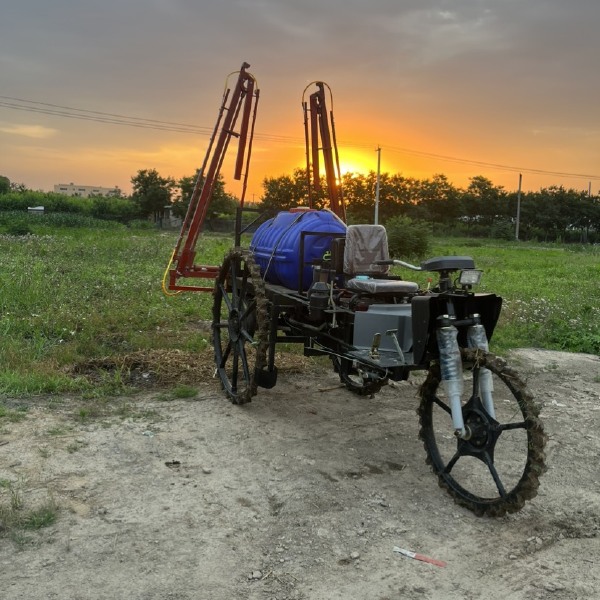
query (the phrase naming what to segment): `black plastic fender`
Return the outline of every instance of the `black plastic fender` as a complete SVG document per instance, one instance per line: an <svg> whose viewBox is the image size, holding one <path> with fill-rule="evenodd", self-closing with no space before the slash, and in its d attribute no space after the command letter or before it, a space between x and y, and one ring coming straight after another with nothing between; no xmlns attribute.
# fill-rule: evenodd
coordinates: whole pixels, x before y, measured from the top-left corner
<svg viewBox="0 0 600 600"><path fill-rule="evenodd" d="M433 294L413 297L411 304L412 310L413 345L413 361L415 365L423 365L438 354L435 335L436 321L439 316L448 314L454 316L457 322L468 318L474 314L479 314L489 341L491 339L501 311L502 298L494 294L489 293L473 294ZM467 347L467 338L466 327L459 327L458 343L462 347Z"/></svg>

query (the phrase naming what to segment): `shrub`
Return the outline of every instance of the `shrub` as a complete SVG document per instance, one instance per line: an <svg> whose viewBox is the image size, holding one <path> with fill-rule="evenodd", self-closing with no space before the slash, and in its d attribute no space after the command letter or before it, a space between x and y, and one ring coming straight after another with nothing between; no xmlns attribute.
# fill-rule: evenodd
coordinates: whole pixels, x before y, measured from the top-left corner
<svg viewBox="0 0 600 600"><path fill-rule="evenodd" d="M121 222L128 222L134 219L139 219L140 215L139 206L135 203L128 199L98 196L91 198L92 207L91 213L95 218L109 220L117 220Z"/></svg>
<svg viewBox="0 0 600 600"><path fill-rule="evenodd" d="M46 212L61 212L80 213L90 215L92 206L89 200L82 198L65 196L65 195L52 192L46 192L27 191L23 192L10 192L0 196L0 211L9 211L13 210L22 211L27 211L28 207L40 206L44 206Z"/></svg>
<svg viewBox="0 0 600 600"><path fill-rule="evenodd" d="M126 228L123 224L94 218L80 214L69 212L56 212L34 215L15 210L9 211L0 211L0 231L12 235L23 235L44 233L49 228L112 229Z"/></svg>
<svg viewBox="0 0 600 600"><path fill-rule="evenodd" d="M111 222L80 214L64 212L55 212L42 215L32 216L32 223L49 227L66 228L79 228L102 229L116 229L125 227L121 223Z"/></svg>
<svg viewBox="0 0 600 600"><path fill-rule="evenodd" d="M430 226L426 223L414 220L404 216L398 216L387 220L385 224L387 231L390 256L394 258L421 257L427 254L429 247Z"/></svg>
<svg viewBox="0 0 600 600"><path fill-rule="evenodd" d="M0 232L15 236L21 236L28 235L32 233L29 223L28 215L17 211L8 211L4 212L0 212Z"/></svg>

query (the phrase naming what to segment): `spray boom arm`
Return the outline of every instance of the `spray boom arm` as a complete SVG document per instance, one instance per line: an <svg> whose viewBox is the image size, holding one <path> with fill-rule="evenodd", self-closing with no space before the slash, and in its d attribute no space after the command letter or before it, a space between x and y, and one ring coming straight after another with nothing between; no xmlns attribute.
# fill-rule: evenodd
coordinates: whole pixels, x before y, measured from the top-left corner
<svg viewBox="0 0 600 600"><path fill-rule="evenodd" d="M333 105L331 90L325 82L315 81L317 90L310 95L308 102L304 99L306 91L311 84L305 88L302 103L304 114L304 119L306 150L306 172L308 187L309 207L313 209L315 200L314 195L321 190L320 175L320 150L323 155L323 163L331 211L345 222L345 210L341 186L341 178L333 112L333 110L327 111L325 87L329 90L330 100ZM322 143L319 147L319 138Z"/></svg>
<svg viewBox="0 0 600 600"><path fill-rule="evenodd" d="M172 258L169 274L168 289L177 290L211 291L212 287L204 287L178 284L178 278L216 278L220 267L195 264L196 253L195 248L199 234L205 221L212 194L226 154L231 137L238 138L238 149L233 177L237 180L243 179L240 203L243 207L245 195L259 92L255 78L246 70L250 65L244 62L241 67L233 92L226 86L216 124L212 134L203 164L199 171L190 202ZM241 114L241 119L238 131L233 130Z"/></svg>

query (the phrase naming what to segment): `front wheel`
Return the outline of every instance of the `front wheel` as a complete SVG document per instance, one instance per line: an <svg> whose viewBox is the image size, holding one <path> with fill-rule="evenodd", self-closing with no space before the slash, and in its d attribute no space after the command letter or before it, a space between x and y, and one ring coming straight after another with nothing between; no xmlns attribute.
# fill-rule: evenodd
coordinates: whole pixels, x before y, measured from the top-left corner
<svg viewBox="0 0 600 600"><path fill-rule="evenodd" d="M445 394L441 381L439 364L433 364L420 390L421 400L419 409L420 435L425 447L428 462L437 476L439 484L459 503L479 515L500 516L520 510L526 501L536 497L539 484L539 476L545 471L544 452L546 437L539 416L539 410L522 379L499 358L476 349L462 350L463 364L465 368L465 398L462 409L464 423L469 435L468 440L454 437L449 400ZM487 412L480 397L479 388L480 375L483 368L490 370L493 380L494 418Z"/></svg>

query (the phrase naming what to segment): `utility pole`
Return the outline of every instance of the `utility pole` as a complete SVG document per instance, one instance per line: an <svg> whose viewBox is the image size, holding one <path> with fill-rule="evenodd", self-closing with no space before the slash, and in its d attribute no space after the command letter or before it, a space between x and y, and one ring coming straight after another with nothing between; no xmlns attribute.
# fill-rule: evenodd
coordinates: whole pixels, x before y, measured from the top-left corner
<svg viewBox="0 0 600 600"><path fill-rule="evenodd" d="M517 197L517 204L516 227L516 231L515 238L518 242L519 238L520 214L521 202L521 193L522 179L522 175L520 172L519 177L519 183Z"/></svg>
<svg viewBox="0 0 600 600"><path fill-rule="evenodd" d="M376 150L378 154L377 165L377 173L376 186L375 203L374 224L378 225L379 213L379 207L380 185L380 174L381 152L381 148L379 145Z"/></svg>

